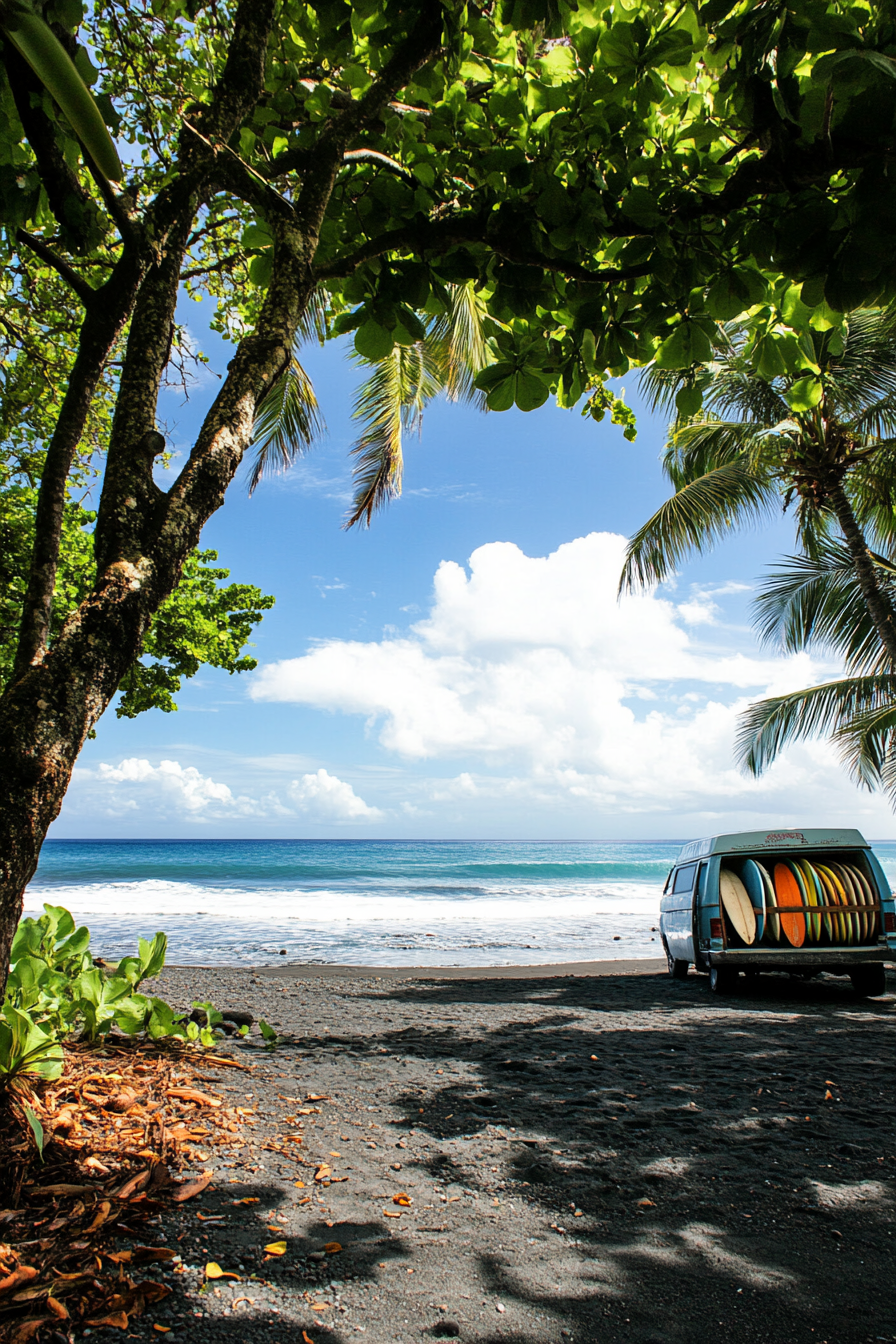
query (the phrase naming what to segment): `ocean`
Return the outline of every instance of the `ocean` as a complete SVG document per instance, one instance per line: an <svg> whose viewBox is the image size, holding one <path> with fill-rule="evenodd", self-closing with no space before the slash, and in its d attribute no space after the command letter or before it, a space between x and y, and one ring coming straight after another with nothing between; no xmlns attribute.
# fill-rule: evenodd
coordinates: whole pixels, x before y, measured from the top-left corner
<svg viewBox="0 0 896 1344"><path fill-rule="evenodd" d="M47 840L37 872L26 894L26 914L38 915L44 902L65 906L92 931L94 952L114 959L133 949L137 938L163 929L169 937L169 963L249 965L300 963L407 966L459 966L533 964L663 955L657 929L660 891L683 841L607 842L272 840L88 841ZM896 876L896 843L874 846L889 876Z"/></svg>

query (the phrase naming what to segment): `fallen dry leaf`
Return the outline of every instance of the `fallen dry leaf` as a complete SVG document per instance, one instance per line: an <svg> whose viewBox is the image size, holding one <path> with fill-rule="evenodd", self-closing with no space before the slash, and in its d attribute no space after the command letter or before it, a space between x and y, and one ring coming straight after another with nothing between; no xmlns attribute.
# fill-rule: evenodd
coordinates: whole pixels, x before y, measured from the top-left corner
<svg viewBox="0 0 896 1344"><path fill-rule="evenodd" d="M341 1153L336 1151L330 1151L329 1156L333 1156L334 1157L339 1158L341 1157Z"/></svg>
<svg viewBox="0 0 896 1344"><path fill-rule="evenodd" d="M29 1320L22 1323L9 1337L10 1344L26 1344L34 1338L42 1326L53 1320L53 1317L43 1317L36 1320Z"/></svg>
<svg viewBox="0 0 896 1344"><path fill-rule="evenodd" d="M332 1173L332 1169L328 1163L320 1163L317 1168L314 1175L314 1180L319 1182L331 1177Z"/></svg>
<svg viewBox="0 0 896 1344"><path fill-rule="evenodd" d="M0 1293L6 1292L28 1282L38 1276L38 1270L30 1266L22 1265L15 1269L7 1276L0 1280Z"/></svg>
<svg viewBox="0 0 896 1344"><path fill-rule="evenodd" d="M314 1344L314 1342L303 1328L302 1335L303 1344Z"/></svg>
<svg viewBox="0 0 896 1344"><path fill-rule="evenodd" d="M159 1323L154 1323L152 1329L159 1333L167 1333L171 1331L171 1327L163 1325Z"/></svg>
<svg viewBox="0 0 896 1344"><path fill-rule="evenodd" d="M180 1185L172 1197L174 1203L183 1202L203 1192L213 1179L213 1173L207 1172L199 1177Z"/></svg>
<svg viewBox="0 0 896 1344"><path fill-rule="evenodd" d="M233 1201L234 1204L239 1205L250 1205L259 1203L260 1201L259 1197L244 1197ZM302 1184L301 1182L296 1184Z"/></svg>
<svg viewBox="0 0 896 1344"><path fill-rule="evenodd" d="M322 1312L329 1309L329 1303L313 1303L310 1308L314 1311Z"/></svg>
<svg viewBox="0 0 896 1344"><path fill-rule="evenodd" d="M405 1192L399 1192L392 1196L392 1202L403 1207L410 1207L412 1203L412 1198Z"/></svg>
<svg viewBox="0 0 896 1344"><path fill-rule="evenodd" d="M51 1294L46 1298L46 1307L60 1320L64 1320L69 1319L69 1313L66 1307Z"/></svg>
<svg viewBox="0 0 896 1344"><path fill-rule="evenodd" d="M193 1088L185 1088L175 1087L166 1089L166 1095L172 1098L194 1102L198 1104L218 1108L223 1104L222 1100L214 1098Z"/></svg>
<svg viewBox="0 0 896 1344"><path fill-rule="evenodd" d="M305 1184L302 1180L298 1180L293 1183L296 1188L305 1188ZM242 1202L248 1202L247 1200Z"/></svg>
<svg viewBox="0 0 896 1344"><path fill-rule="evenodd" d="M400 1211L394 1210L385 1209L383 1212L385 1216L392 1218L399 1218L402 1216Z"/></svg>
<svg viewBox="0 0 896 1344"><path fill-rule="evenodd" d="M99 1327L110 1326L125 1330L128 1328L129 1320L127 1313L123 1311L110 1312L106 1317L90 1319L86 1322L89 1326L95 1328Z"/></svg>
<svg viewBox="0 0 896 1344"><path fill-rule="evenodd" d="M833 1093L827 1088L823 1098L826 1100L833 1100L834 1098Z"/></svg>
<svg viewBox="0 0 896 1344"><path fill-rule="evenodd" d="M280 1240L269 1244L264 1247L266 1253L273 1256L281 1256L287 1253L287 1244L285 1240Z"/></svg>
<svg viewBox="0 0 896 1344"><path fill-rule="evenodd" d="M329 1254L335 1254L341 1252L343 1248L339 1242L333 1241L325 1244L324 1251Z"/></svg>
<svg viewBox="0 0 896 1344"><path fill-rule="evenodd" d="M228 1278L239 1281L239 1277L236 1273L225 1271L215 1262L208 1262L205 1268L205 1278L215 1280L224 1278Z"/></svg>
<svg viewBox="0 0 896 1344"><path fill-rule="evenodd" d="M313 1102L330 1100L329 1096L325 1094L308 1094L306 1097L306 1101Z"/></svg>
<svg viewBox="0 0 896 1344"><path fill-rule="evenodd" d="M637 1201L639 1207L656 1207L655 1202L648 1198L642 1198Z"/></svg>

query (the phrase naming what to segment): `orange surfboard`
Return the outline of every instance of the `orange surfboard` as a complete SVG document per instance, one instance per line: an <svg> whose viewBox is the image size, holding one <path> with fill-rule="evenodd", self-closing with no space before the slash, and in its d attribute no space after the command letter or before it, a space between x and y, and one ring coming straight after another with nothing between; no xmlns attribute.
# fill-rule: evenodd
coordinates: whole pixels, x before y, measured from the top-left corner
<svg viewBox="0 0 896 1344"><path fill-rule="evenodd" d="M784 863L779 863L774 866L773 877L778 907L803 906L803 895L795 875L790 866ZM806 936L806 918L802 910L796 911L778 910L781 928L790 944L795 947L800 947L804 944Z"/></svg>

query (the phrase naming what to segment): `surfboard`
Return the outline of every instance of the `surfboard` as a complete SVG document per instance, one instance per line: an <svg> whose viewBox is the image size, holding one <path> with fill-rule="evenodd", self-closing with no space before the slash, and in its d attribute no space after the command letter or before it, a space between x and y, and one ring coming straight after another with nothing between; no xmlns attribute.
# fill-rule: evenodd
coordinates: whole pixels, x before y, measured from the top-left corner
<svg viewBox="0 0 896 1344"><path fill-rule="evenodd" d="M877 896L875 888L866 875L858 865L854 865L852 870L862 886L866 904L873 907L877 902ZM871 908L868 912L869 927L868 932L868 938L871 942L879 933L878 912Z"/></svg>
<svg viewBox="0 0 896 1344"><path fill-rule="evenodd" d="M845 892L848 902L855 905L864 906L864 894L859 888L859 884L850 867L844 864L830 864ZM850 912L853 923L853 930L857 935L856 941L864 944L868 935L868 923L864 910Z"/></svg>
<svg viewBox="0 0 896 1344"><path fill-rule="evenodd" d="M777 906L774 885L770 874L763 864L753 859L753 861L761 876L765 889L765 915L766 935L772 942L779 942L781 935L780 921L777 911Z"/></svg>
<svg viewBox="0 0 896 1344"><path fill-rule="evenodd" d="M853 945L859 943L861 936L859 918L857 912L845 911L842 917L846 923L848 942ZM852 904L850 896L839 874L838 866L834 864L828 864L829 871L834 882L837 887L841 902L845 906Z"/></svg>
<svg viewBox="0 0 896 1344"><path fill-rule="evenodd" d="M837 942L839 937L839 928L837 916L833 912L826 911L822 916L823 928L829 942ZM828 890L819 873L815 864L807 860L807 865L811 869L816 886L820 905L825 906L831 904L831 899Z"/></svg>
<svg viewBox="0 0 896 1344"><path fill-rule="evenodd" d="M756 913L756 942L761 940L765 930L765 911L766 907L765 890L765 884L759 867L754 860L749 859L744 862L741 877L750 899Z"/></svg>
<svg viewBox="0 0 896 1344"><path fill-rule="evenodd" d="M786 906L791 907L804 905L803 893L792 866L787 863L778 863L774 866L773 877L778 907ZM803 911L781 911L779 916L782 929L789 943L795 947L802 947L806 938L806 918Z"/></svg>
<svg viewBox="0 0 896 1344"><path fill-rule="evenodd" d="M797 860L793 861L798 871L798 876L801 880L805 890L806 904L810 906L817 906L823 903L819 898L816 886L816 877L807 860ZM816 943L820 941L822 930L822 916L818 914L807 914L807 933L811 942Z"/></svg>
<svg viewBox="0 0 896 1344"><path fill-rule="evenodd" d="M725 912L740 938L748 945L752 945L756 939L756 913L747 891L739 877L731 870L722 867L720 871L720 895Z"/></svg>
<svg viewBox="0 0 896 1344"><path fill-rule="evenodd" d="M845 900L841 893L840 887L829 868L820 864L815 865L827 895L827 903L833 906L838 907L844 904ZM851 927L847 914L838 909L832 916L834 924L834 934L833 941L840 944L848 944L850 940Z"/></svg>

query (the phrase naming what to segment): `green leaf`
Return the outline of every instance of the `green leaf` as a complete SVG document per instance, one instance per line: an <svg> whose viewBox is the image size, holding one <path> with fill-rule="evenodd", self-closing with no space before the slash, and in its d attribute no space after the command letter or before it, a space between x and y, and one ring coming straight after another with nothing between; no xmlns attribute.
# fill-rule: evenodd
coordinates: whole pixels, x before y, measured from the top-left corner
<svg viewBox="0 0 896 1344"><path fill-rule="evenodd" d="M33 1134L41 1161L43 1162L43 1158L45 1139L44 1130L41 1122L32 1108L26 1101L23 1105L23 1110Z"/></svg>
<svg viewBox="0 0 896 1344"><path fill-rule="evenodd" d="M672 369L683 368L710 360L712 353L712 347L710 339L703 327L691 320L684 320L662 343L657 353L655 364L662 369Z"/></svg>
<svg viewBox="0 0 896 1344"><path fill-rule="evenodd" d="M26 0L9 0L0 17L0 29L27 62L58 104L102 174L112 182L119 182L123 175L117 152L97 106L71 59L45 22L31 8Z"/></svg>
<svg viewBox="0 0 896 1344"><path fill-rule="evenodd" d="M784 394L786 400L791 409L797 412L807 412L820 404L823 394L823 385L821 379L816 377L805 377L794 382Z"/></svg>
<svg viewBox="0 0 896 1344"><path fill-rule="evenodd" d="M361 357L374 361L384 359L391 351L395 343L392 331L384 327L372 318L368 318L355 332L354 343L355 350Z"/></svg>
<svg viewBox="0 0 896 1344"><path fill-rule="evenodd" d="M690 384L682 387L675 396L675 405L679 416L685 419L695 416L700 412L703 404L703 397L701 387L696 384Z"/></svg>

